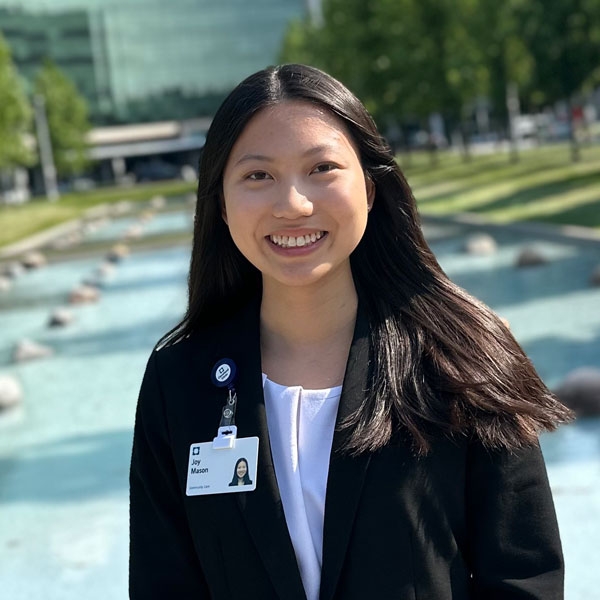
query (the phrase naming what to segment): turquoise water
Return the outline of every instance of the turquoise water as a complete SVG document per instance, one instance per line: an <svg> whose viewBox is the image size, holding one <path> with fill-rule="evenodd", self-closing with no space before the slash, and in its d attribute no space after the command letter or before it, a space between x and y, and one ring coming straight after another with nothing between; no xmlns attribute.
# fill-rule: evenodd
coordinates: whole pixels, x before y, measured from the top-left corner
<svg viewBox="0 0 600 600"><path fill-rule="evenodd" d="M101 600L126 598L129 454L136 398L145 363L155 341L180 318L184 307L189 250L185 247L134 254L118 265L98 304L72 308L77 320L66 329L47 329L48 313L64 304L67 293L101 263L101 257L54 264L41 270L24 273L10 292L0 295L0 374L14 374L23 384L25 399L22 408L0 415L0 599L5 600ZM538 240L537 246L551 257L549 265L518 271L511 266L523 240L510 235L502 236L500 253L489 257L470 257L459 251L465 234L450 227L434 227L425 229L444 268L453 279L484 300L510 322L513 331L548 384L553 386L573 367L600 364L600 288L590 288L587 283L591 269L600 262L600 249ZM566 427L542 439L561 529L567 565L567 600L590 600L597 593L596 568L600 561L600 419L588 419ZM15 342L25 336L55 349L53 357L16 366L9 360ZM152 223L153 230L189 228L189 216L175 213L158 216ZM130 218L112 226L115 238L132 223Z"/></svg>

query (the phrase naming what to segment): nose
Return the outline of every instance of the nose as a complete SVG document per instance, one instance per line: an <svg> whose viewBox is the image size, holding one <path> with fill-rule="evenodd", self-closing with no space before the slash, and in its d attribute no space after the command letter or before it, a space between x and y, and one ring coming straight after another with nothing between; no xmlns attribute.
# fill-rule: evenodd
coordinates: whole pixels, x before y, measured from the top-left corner
<svg viewBox="0 0 600 600"><path fill-rule="evenodd" d="M299 187L297 183L288 183L282 185L277 194L277 198L273 206L273 215L278 218L294 219L312 215L313 209L313 205L307 196Z"/></svg>

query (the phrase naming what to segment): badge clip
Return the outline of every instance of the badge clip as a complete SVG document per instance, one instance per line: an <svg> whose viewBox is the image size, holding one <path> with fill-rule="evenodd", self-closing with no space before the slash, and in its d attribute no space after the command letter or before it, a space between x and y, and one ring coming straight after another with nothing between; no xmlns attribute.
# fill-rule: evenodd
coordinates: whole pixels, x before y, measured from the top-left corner
<svg viewBox="0 0 600 600"><path fill-rule="evenodd" d="M220 449L231 449L235 448L235 445L237 433L237 427L234 425L225 426L219 427L217 435L213 440L213 449L217 450Z"/></svg>

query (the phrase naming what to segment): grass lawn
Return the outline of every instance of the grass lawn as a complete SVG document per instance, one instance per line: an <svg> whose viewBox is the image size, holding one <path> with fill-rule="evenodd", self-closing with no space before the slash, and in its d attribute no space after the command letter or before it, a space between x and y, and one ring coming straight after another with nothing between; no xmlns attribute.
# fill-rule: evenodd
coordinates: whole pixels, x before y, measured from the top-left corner
<svg viewBox="0 0 600 600"><path fill-rule="evenodd" d="M447 215L462 212L475 212L493 222L536 221L558 224L578 225L600 229L600 146L583 147L581 162L571 163L568 144L562 144L521 152L519 162L511 163L507 154L473 155L469 162L464 162L461 156L452 152L439 152L437 165L432 165L428 153L412 153L410 160L400 155L399 160L417 199L422 215ZM172 195L193 192L195 185L181 182L168 182L137 186L130 189L108 188L82 193L64 195L59 201L52 203L38 199L21 206L0 206L0 247L14 242L59 223L79 217L94 205L124 200L147 200L156 195Z"/></svg>
<svg viewBox="0 0 600 600"><path fill-rule="evenodd" d="M455 153L440 153L438 165L432 165L429 156L415 153L409 160L400 156L400 162L417 199L422 215L447 215L460 212L476 213L497 224L520 221L533 221L600 228L600 145L582 149L582 161L571 163L568 145L563 144L520 152L518 163L511 163L506 154L474 155L468 163Z"/></svg>
<svg viewBox="0 0 600 600"><path fill-rule="evenodd" d="M137 201L148 200L156 195L168 196L189 193L194 191L196 184L174 181L140 185L130 188L103 188L81 193L64 194L57 202L49 202L44 199L37 198L25 204L17 206L0 206L0 247L13 243L33 234L58 224L80 217L90 208L99 204L112 203L124 200Z"/></svg>

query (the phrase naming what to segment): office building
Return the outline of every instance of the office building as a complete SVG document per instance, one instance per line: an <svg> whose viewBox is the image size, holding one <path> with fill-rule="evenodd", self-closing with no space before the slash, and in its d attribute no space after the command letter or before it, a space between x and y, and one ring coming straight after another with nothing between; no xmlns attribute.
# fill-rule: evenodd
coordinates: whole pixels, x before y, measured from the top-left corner
<svg viewBox="0 0 600 600"><path fill-rule="evenodd" d="M17 67L30 85L44 58L48 57L66 72L89 101L92 117L96 124L126 123L174 119L181 120L210 114L229 90L245 76L267 65L277 62L285 30L291 19L303 17L311 7L306 0L119 0L0 0L0 30L11 47Z"/></svg>

